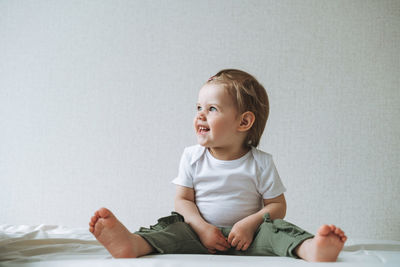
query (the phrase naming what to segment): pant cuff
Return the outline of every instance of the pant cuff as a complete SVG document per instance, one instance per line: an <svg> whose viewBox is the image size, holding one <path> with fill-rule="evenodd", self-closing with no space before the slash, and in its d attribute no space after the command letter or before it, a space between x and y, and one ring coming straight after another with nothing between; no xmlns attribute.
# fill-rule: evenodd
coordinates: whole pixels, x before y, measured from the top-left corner
<svg viewBox="0 0 400 267"><path fill-rule="evenodd" d="M288 247L288 251L287 252L289 257L298 258L298 259L300 258L295 252L296 248L304 242L305 240L310 239L314 237L315 236L309 233L305 232L304 234L297 236L294 242Z"/></svg>

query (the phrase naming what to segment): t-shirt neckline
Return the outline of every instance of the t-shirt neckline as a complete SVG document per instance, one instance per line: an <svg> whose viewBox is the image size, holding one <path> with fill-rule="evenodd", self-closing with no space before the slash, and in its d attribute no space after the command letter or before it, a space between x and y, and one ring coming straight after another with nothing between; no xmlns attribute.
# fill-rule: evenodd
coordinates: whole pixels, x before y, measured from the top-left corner
<svg viewBox="0 0 400 267"><path fill-rule="evenodd" d="M235 166L239 165L248 159L248 158L252 152L251 148L246 154L241 157L237 159L231 160L221 160L214 157L210 152L208 148L206 148L206 157L212 162L216 164L228 166Z"/></svg>

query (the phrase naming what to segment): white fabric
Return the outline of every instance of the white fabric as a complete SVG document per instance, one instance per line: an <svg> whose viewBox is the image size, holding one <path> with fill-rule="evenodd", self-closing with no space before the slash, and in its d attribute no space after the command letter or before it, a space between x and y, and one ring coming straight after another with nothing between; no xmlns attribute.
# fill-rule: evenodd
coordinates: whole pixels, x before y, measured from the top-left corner
<svg viewBox="0 0 400 267"><path fill-rule="evenodd" d="M204 219L210 223L219 227L227 227L231 226L241 219L259 211L262 206L262 199L268 199L276 197L287 191L282 183L270 154L261 151L253 147L246 155L238 159L227 161L215 159L206 148L199 145L195 145L185 149L181 159L178 176L172 182L175 184L187 187L194 188L196 205Z"/></svg>
<svg viewBox="0 0 400 267"><path fill-rule="evenodd" d="M147 267L179 266L202 267L210 266L217 267L224 267L249 266L253 267L278 266L283 267L308 265L315 267L327 266L326 263L308 263L302 260L284 257L225 256L213 255L151 255L136 259L113 259L103 246L95 240L86 228L73 228L51 225L28 226L10 225L0 225L0 266L11 266L32 267L36 266L47 267L82 266L86 267L91 266L120 267L118 266ZM350 266L355 267L374 266L400 266L400 242L387 240L348 240L344 249L339 256L338 261L328 266Z"/></svg>

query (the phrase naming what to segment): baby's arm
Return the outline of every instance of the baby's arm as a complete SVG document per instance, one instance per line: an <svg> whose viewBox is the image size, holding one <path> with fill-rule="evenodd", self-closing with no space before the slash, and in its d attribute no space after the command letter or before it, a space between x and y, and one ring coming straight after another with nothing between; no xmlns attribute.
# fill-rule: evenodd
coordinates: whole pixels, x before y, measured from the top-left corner
<svg viewBox="0 0 400 267"><path fill-rule="evenodd" d="M215 253L217 250L222 251L226 251L230 246L220 230L216 227L206 222L201 216L195 202L194 193L194 189L178 185L175 198L175 210L183 216L186 223L192 227L199 237L203 245L208 249L210 253Z"/></svg>
<svg viewBox="0 0 400 267"><path fill-rule="evenodd" d="M235 223L228 237L228 241L231 246L236 248L237 250L241 250L245 251L250 245L253 239L254 234L263 221L264 214L269 213L272 220L277 219L283 219L286 213L286 203L285 198L283 194L275 198L271 199L263 199L264 206L261 210L256 213L249 216Z"/></svg>

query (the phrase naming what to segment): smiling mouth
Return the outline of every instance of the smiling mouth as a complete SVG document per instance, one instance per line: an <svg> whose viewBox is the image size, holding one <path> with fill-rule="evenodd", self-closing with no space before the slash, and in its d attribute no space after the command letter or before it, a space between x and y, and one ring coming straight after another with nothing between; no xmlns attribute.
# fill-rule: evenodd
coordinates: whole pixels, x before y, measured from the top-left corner
<svg viewBox="0 0 400 267"><path fill-rule="evenodd" d="M211 131L209 130L211 129L201 126L198 128L198 132L201 134Z"/></svg>

